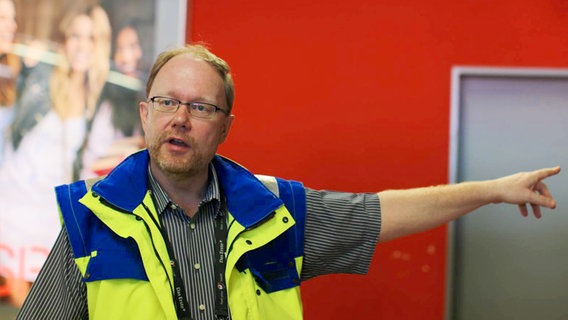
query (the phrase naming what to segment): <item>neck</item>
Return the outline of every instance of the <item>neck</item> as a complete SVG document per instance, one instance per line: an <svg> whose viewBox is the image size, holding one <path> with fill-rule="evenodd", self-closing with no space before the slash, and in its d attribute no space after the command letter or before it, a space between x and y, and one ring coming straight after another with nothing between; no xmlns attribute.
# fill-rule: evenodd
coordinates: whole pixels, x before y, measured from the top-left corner
<svg viewBox="0 0 568 320"><path fill-rule="evenodd" d="M208 185L209 173L208 168L192 175L183 175L165 172L156 167L154 164L151 164L152 173L157 181L172 201L183 208L185 213L190 217L193 217L197 212L199 206L204 197Z"/></svg>

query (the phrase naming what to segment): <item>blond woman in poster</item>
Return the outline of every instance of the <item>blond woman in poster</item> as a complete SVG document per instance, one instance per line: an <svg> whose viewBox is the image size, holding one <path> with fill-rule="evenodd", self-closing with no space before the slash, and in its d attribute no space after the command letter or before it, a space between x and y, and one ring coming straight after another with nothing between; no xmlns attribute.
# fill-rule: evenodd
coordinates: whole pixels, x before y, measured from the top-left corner
<svg viewBox="0 0 568 320"><path fill-rule="evenodd" d="M18 102L11 132L11 142L5 156L5 160L0 168L0 261L0 276L6 279L12 291L11 302L17 306L21 304L45 259L60 229L55 202L53 198L53 186L59 183L71 181L72 165L79 149L84 142L89 121L95 111L109 68L111 27L106 12L99 5L70 9L60 23L61 42L60 51L62 59L52 70L44 83L32 83L23 88L22 100ZM26 100L26 93L37 98L37 90L47 92L48 99L38 104L34 99Z"/></svg>

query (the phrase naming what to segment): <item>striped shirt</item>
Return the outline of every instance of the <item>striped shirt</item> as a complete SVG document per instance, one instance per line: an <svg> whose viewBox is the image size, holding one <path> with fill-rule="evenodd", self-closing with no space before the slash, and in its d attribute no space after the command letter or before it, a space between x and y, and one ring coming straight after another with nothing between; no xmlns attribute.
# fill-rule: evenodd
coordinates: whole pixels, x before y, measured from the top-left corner
<svg viewBox="0 0 568 320"><path fill-rule="evenodd" d="M328 191L318 191L306 187L306 205L307 211L305 227L304 260L301 277L303 281L320 275L339 273L362 274L367 273L378 239L381 224L379 199L376 193L351 193ZM174 204L150 174L150 189L162 224L172 244L174 255L178 261L193 319L198 320L214 320L214 274L213 269L214 245L214 219L219 212L220 204L220 193L215 171L211 165L211 178L204 197L194 218L188 217L178 205ZM88 319L86 292L86 286L76 265L65 228L62 229L17 318L29 320L40 319Z"/></svg>

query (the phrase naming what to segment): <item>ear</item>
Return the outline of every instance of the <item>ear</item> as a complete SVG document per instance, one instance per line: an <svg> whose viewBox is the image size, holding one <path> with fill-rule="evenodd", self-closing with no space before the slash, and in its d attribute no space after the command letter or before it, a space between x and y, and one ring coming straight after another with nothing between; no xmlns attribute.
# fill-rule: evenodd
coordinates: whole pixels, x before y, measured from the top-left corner
<svg viewBox="0 0 568 320"><path fill-rule="evenodd" d="M139 111L142 127L144 132L146 132L146 128L148 115L148 110L149 106L148 102L144 101L140 101L139 104Z"/></svg>
<svg viewBox="0 0 568 320"><path fill-rule="evenodd" d="M233 121L234 121L235 117L232 113L231 115L228 115L224 120L223 124L221 128L221 134L219 144L223 143L226 139L227 138Z"/></svg>

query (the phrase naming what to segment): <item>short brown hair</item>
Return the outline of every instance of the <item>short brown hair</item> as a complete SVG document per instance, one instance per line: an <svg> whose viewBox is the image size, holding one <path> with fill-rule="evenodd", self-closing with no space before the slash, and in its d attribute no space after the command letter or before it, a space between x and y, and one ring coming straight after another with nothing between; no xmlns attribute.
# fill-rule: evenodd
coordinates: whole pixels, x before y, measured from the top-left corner
<svg viewBox="0 0 568 320"><path fill-rule="evenodd" d="M214 55L204 44L186 44L188 45L173 48L160 53L156 59L150 71L146 85L146 96L148 96L156 76L163 66L170 60L178 55L187 54L191 54L196 58L205 61L216 70L223 80L228 110L229 114L232 110L234 99L234 85L229 66L224 60Z"/></svg>

